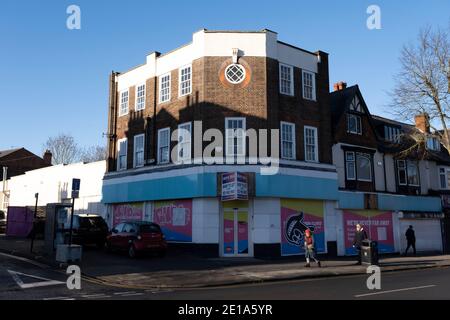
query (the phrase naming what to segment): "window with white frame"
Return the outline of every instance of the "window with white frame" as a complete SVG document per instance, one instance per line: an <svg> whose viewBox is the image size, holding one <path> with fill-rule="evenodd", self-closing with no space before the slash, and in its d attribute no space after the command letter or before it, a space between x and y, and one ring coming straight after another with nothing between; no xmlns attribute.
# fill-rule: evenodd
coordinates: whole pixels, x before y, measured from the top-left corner
<svg viewBox="0 0 450 320"><path fill-rule="evenodd" d="M358 115L353 114L349 113L348 115L347 113L347 132L349 133L362 135L361 117Z"/></svg>
<svg viewBox="0 0 450 320"><path fill-rule="evenodd" d="M345 152L346 161L346 179L349 180L356 180L356 171L355 156L355 152Z"/></svg>
<svg viewBox="0 0 450 320"><path fill-rule="evenodd" d="M408 181L408 185L413 186L419 186L419 171L417 163L412 161L407 161L407 165Z"/></svg>
<svg viewBox="0 0 450 320"><path fill-rule="evenodd" d="M245 131L246 129L245 118L225 118L226 138L226 156L245 156L246 140L246 136Z"/></svg>
<svg viewBox="0 0 450 320"><path fill-rule="evenodd" d="M438 138L436 137L429 137L428 136L426 145L428 150L439 151L440 151L440 143Z"/></svg>
<svg viewBox="0 0 450 320"><path fill-rule="evenodd" d="M160 87L159 94L159 102L161 103L166 102L170 100L171 90L171 75L172 74L168 73L159 77L159 89Z"/></svg>
<svg viewBox="0 0 450 320"><path fill-rule="evenodd" d="M136 104L135 110L137 111L144 110L145 108L145 100L146 90L146 86L145 84L141 84L136 87Z"/></svg>
<svg viewBox="0 0 450 320"><path fill-rule="evenodd" d="M448 169L446 170L447 176L447 180L446 178L447 183L446 188L449 189L450 189L450 169Z"/></svg>
<svg viewBox="0 0 450 320"><path fill-rule="evenodd" d="M316 100L315 78L315 74L312 72L307 71L303 70L302 74L303 88L303 98L309 100Z"/></svg>
<svg viewBox="0 0 450 320"><path fill-rule="evenodd" d="M191 159L191 123L185 123L178 126L178 161L182 162L187 161Z"/></svg>
<svg viewBox="0 0 450 320"><path fill-rule="evenodd" d="M384 134L385 140L395 143L400 143L401 131L400 129L395 127L389 126L385 126L384 129Z"/></svg>
<svg viewBox="0 0 450 320"><path fill-rule="evenodd" d="M407 186L407 185L416 187L420 185L419 178L419 171L417 163L413 161L399 160L397 160L397 170L398 184L401 186Z"/></svg>
<svg viewBox="0 0 450 320"><path fill-rule="evenodd" d="M238 84L242 83L245 79L246 77L246 73L245 69L242 65L238 64L230 64L225 70L225 76L228 82L232 84Z"/></svg>
<svg viewBox="0 0 450 320"><path fill-rule="evenodd" d="M346 179L349 180L356 180L366 182L372 181L372 164L371 155L365 153L350 151L345 151L345 157Z"/></svg>
<svg viewBox="0 0 450 320"><path fill-rule="evenodd" d="M295 133L295 124L286 122L281 122L280 127L281 125L281 157L285 159L295 159L296 157L295 150L296 152Z"/></svg>
<svg viewBox="0 0 450 320"><path fill-rule="evenodd" d="M372 166L371 157L369 154L361 153L356 153L357 178L360 181L372 181Z"/></svg>
<svg viewBox="0 0 450 320"><path fill-rule="evenodd" d="M128 146L126 137L123 139L118 140L118 149L117 166L117 170L126 170L127 168L127 146Z"/></svg>
<svg viewBox="0 0 450 320"><path fill-rule="evenodd" d="M294 94L294 82L293 71L293 67L288 65L280 64L279 72L280 84L280 93L293 96Z"/></svg>
<svg viewBox="0 0 450 320"><path fill-rule="evenodd" d="M122 116L128 114L129 100L129 91L127 90L120 92L120 101L119 116Z"/></svg>
<svg viewBox="0 0 450 320"><path fill-rule="evenodd" d="M191 94L192 90L192 66L190 65L179 69L179 95L180 97L186 95Z"/></svg>
<svg viewBox="0 0 450 320"><path fill-rule="evenodd" d="M448 171L444 168L439 168L439 173L440 189L448 189Z"/></svg>
<svg viewBox="0 0 450 320"><path fill-rule="evenodd" d="M305 156L305 161L318 162L318 139L317 128L308 126L304 126L304 134Z"/></svg>
<svg viewBox="0 0 450 320"><path fill-rule="evenodd" d="M170 128L166 128L158 130L158 163L160 164L164 164L169 162L170 160Z"/></svg>
<svg viewBox="0 0 450 320"><path fill-rule="evenodd" d="M398 184L402 186L405 185L407 185L407 176L406 161L402 160L398 160L397 163L398 180Z"/></svg>
<svg viewBox="0 0 450 320"><path fill-rule="evenodd" d="M134 147L133 156L133 165L135 168L144 166L144 140L145 142L144 134L142 134L134 136L134 140L133 149Z"/></svg>

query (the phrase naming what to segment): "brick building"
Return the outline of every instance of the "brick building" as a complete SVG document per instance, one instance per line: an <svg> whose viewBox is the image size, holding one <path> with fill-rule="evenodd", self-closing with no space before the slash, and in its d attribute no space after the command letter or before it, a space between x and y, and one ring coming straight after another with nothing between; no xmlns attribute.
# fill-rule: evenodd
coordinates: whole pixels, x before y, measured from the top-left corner
<svg viewBox="0 0 450 320"><path fill-rule="evenodd" d="M329 98L328 54L322 51L312 52L279 41L277 33L267 30L248 32L201 30L193 34L192 42L165 54L155 52L148 55L144 64L126 72L111 74L108 131L109 136L107 170L103 186L103 202L107 204L109 223L121 229L127 227L122 221L128 219L140 219L157 222L162 226L168 240L185 248L203 248L202 252L218 256L272 256L301 254L304 227L314 228L319 252L327 252L327 242L335 243L336 239L327 237L327 228L335 228L327 220L327 216L333 216L335 204L338 198L337 174L332 162L331 112ZM208 129L217 129L222 133L223 143L211 147L211 141L220 142L208 135ZM249 129L267 130L269 137L266 141L259 136L251 141ZM215 163L210 165L204 152L210 150ZM275 174L269 173L269 167L277 169Z"/></svg>
<svg viewBox="0 0 450 320"><path fill-rule="evenodd" d="M48 150L42 158L24 148L15 148L17 149L12 149L0 151L0 181L2 184L0 187L0 210L6 211L9 201L9 193L8 180L12 177L24 174L27 171L51 166L52 155Z"/></svg>

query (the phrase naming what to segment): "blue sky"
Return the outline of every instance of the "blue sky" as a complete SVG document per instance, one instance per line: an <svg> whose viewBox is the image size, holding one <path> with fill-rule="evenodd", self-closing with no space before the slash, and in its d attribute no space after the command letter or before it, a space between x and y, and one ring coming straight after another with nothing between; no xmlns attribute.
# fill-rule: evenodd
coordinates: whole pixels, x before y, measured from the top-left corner
<svg viewBox="0 0 450 320"><path fill-rule="evenodd" d="M101 134L106 131L108 90L108 75L111 70L123 71L144 62L146 54L152 51L165 52L191 41L192 33L202 28L213 29L259 30L265 28L278 32L279 39L312 51L319 49L330 53L330 85L342 79L350 85L358 83L372 113L386 115L386 105L390 102L387 92L392 88L402 45L415 39L420 28L428 24L446 26L450 23L450 1L442 0L414 1L349 0L333 1L231 1L193 0L189 1L99 0L56 0L36 1L2 0L0 8L0 61L1 81L0 150L23 146L41 155L43 144L48 137L63 132L72 134L81 146L88 146L106 143ZM67 30L66 25L66 9L71 3L81 7L82 19L81 30ZM372 4L380 5L382 15L382 30L371 30L366 29L367 7Z"/></svg>

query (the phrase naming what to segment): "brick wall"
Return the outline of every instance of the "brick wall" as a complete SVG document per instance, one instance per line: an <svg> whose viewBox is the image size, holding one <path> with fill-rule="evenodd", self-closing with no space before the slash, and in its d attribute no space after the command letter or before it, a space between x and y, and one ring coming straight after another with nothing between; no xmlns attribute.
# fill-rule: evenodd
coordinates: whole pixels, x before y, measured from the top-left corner
<svg viewBox="0 0 450 320"><path fill-rule="evenodd" d="M38 169L49 166L42 158L23 148L5 156L0 159L0 181L3 177L3 172L2 167L8 167L8 173L7 171L8 178L19 175L23 174L27 171Z"/></svg>
<svg viewBox="0 0 450 320"><path fill-rule="evenodd" d="M295 97L290 97L279 94L278 73L278 61L263 57L241 57L239 62L246 67L249 80L237 85L230 85L221 80L224 69L231 61L231 57L203 57L192 62L192 95L178 97L178 70L171 70L171 98L169 102L158 104L159 88L156 77L146 80L146 99L145 110L136 112L134 108L135 104L135 86L129 88L129 115L118 117L116 131L117 139L128 137L128 169L133 166L133 135L146 133L146 159L156 159L156 152L157 140L156 133L158 129L170 127L172 132L181 123L198 120L203 121L203 132L209 128L217 128L224 131L225 117L245 117L247 129L251 128L258 129L279 128L280 121L287 121L296 123L297 160L304 160L303 129L305 125L313 126L318 128L319 141L319 162L331 163L331 133L329 99L328 54L320 52L322 62L319 65L319 72L316 76L316 91L317 101L309 101L302 98L302 88L301 69L294 68ZM115 152L111 151L111 158L115 159ZM118 109L121 97L117 96ZM177 143L172 142L172 148ZM156 106L156 117L154 112ZM206 141L204 145L210 144Z"/></svg>

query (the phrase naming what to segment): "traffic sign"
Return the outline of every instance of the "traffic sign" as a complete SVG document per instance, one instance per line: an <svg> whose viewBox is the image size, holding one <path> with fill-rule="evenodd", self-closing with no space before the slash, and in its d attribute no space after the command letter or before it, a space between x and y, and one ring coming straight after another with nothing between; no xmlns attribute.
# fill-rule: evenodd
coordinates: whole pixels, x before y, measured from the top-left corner
<svg viewBox="0 0 450 320"><path fill-rule="evenodd" d="M72 198L74 199L79 197L80 183L80 179L75 179L75 177L72 181Z"/></svg>

